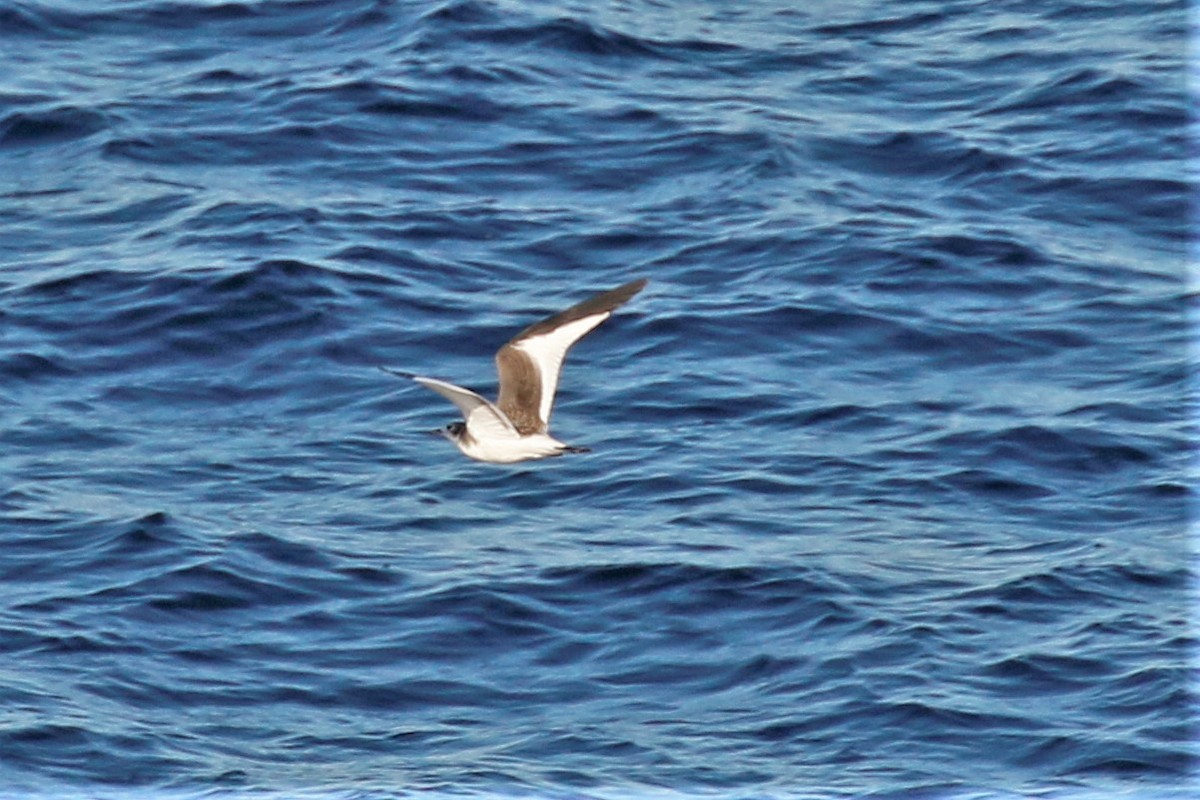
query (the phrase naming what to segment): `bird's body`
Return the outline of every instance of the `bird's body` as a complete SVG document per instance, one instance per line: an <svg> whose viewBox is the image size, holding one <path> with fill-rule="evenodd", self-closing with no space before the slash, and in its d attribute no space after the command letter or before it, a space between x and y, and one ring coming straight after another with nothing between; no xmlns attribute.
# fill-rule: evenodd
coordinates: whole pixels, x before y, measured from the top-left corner
<svg viewBox="0 0 1200 800"><path fill-rule="evenodd" d="M640 292L647 280L641 279L600 294L526 328L502 347L495 356L500 382L498 399L492 403L473 391L433 378L401 373L449 400L463 413L464 421L450 424L439 431L471 459L492 463L512 463L575 452L586 452L586 448L572 447L552 437L547 430L563 361L571 346L611 316L614 310Z"/></svg>

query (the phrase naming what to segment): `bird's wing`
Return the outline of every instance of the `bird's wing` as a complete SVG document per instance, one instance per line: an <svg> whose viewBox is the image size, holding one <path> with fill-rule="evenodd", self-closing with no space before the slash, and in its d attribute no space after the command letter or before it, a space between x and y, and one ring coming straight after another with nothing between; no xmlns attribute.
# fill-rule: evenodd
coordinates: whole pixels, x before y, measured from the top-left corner
<svg viewBox="0 0 1200 800"><path fill-rule="evenodd" d="M495 356L500 380L500 390L497 404L522 432L545 431L548 426L563 362L567 352L576 342L611 316L614 310L640 292L648 281L641 279L609 291L598 294L570 308L528 327L508 342Z"/></svg>
<svg viewBox="0 0 1200 800"><path fill-rule="evenodd" d="M520 434L512 423L500 409L475 392L440 380L414 375L413 380L446 398L460 410L466 422L468 431L478 438L518 438Z"/></svg>

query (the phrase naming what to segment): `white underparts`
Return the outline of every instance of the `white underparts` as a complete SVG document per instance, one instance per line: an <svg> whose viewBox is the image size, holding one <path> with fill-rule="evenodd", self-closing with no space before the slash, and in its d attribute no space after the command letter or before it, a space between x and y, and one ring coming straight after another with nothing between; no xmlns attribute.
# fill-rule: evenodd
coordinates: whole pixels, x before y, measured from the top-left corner
<svg viewBox="0 0 1200 800"><path fill-rule="evenodd" d="M525 436L508 438L475 438L469 435L460 438L448 437L467 456L475 460L492 463L511 463L560 455L567 449L567 445L546 434L534 434Z"/></svg>

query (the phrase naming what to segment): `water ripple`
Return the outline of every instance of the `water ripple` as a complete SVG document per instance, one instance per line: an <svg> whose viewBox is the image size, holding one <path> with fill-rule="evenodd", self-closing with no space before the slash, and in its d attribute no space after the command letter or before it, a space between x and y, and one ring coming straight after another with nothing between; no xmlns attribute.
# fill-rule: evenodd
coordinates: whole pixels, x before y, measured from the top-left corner
<svg viewBox="0 0 1200 800"><path fill-rule="evenodd" d="M1196 431L1188 413L1188 241L1186 10L1180 2L819 6L535 3L137 0L84 4L0 0L0 48L15 68L0 94L0 475L0 793L17 797L399 797L408 795L621 798L668 792L734 797L1186 797L1194 767L1189 469ZM522 326L596 291L645 275L649 288L570 353L555 410L554 431L591 455L492 469L466 461L426 431L454 416L442 400L377 369L389 365L495 392L494 350Z"/></svg>

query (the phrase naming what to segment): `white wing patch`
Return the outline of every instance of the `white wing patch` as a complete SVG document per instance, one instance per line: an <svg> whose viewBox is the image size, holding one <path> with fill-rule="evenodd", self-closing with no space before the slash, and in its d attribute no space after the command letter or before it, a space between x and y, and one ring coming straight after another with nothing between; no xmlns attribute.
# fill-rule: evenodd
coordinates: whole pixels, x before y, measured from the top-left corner
<svg viewBox="0 0 1200 800"><path fill-rule="evenodd" d="M433 378L414 376L413 380L444 397L454 404L461 412L467 425L468 432L477 439L490 439L495 438L508 439L519 438L520 435L507 416L493 404L473 391Z"/></svg>
<svg viewBox="0 0 1200 800"><path fill-rule="evenodd" d="M563 361L569 348L577 341L611 316L611 310L569 322L544 334L532 336L510 344L528 355L536 364L541 376L541 392L539 414L542 421L548 425Z"/></svg>

